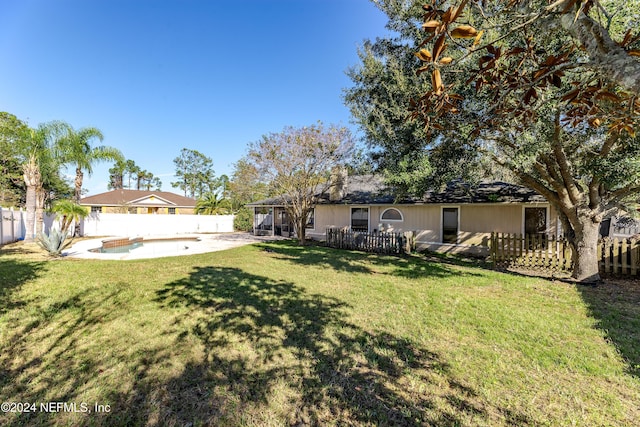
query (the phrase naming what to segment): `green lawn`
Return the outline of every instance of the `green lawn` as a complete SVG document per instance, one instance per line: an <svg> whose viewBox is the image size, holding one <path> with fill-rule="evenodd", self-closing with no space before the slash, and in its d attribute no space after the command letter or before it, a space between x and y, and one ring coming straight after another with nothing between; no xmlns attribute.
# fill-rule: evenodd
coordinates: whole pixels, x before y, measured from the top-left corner
<svg viewBox="0 0 640 427"><path fill-rule="evenodd" d="M249 246L211 254L137 261L47 260L30 252L29 247L15 243L0 250L0 401L37 403L36 413L0 413L0 425L123 425L193 426L206 425L459 425L464 426L537 425L631 426L640 418L640 285L607 284L593 288L501 273L446 259L400 258L369 255L282 242ZM76 403L56 413L44 413L38 405L49 402ZM95 413L95 403L103 405L103 412Z"/></svg>

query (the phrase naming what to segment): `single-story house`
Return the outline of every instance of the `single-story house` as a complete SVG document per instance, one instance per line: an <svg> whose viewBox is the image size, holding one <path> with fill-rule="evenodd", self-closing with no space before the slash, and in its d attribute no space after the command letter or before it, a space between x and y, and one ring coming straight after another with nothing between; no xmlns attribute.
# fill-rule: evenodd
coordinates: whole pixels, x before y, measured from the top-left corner
<svg viewBox="0 0 640 427"><path fill-rule="evenodd" d="M79 205L90 207L92 213L118 213L141 214L193 214L195 211L196 200L173 193L161 191L149 191L121 189L111 191L90 196L81 199Z"/></svg>
<svg viewBox="0 0 640 427"><path fill-rule="evenodd" d="M503 182L481 182L475 185L469 185L459 181L451 182L443 191L429 191L421 197L396 198L392 191L386 187L381 177L373 175L343 177L338 180L327 194L320 194L307 226L307 237L320 240L324 239L327 228L336 228L367 232L415 232L416 249L446 252L466 252L480 255L488 253L491 232L525 234L561 234L561 226L554 209L544 197L525 187ZM293 226L285 214L285 197L277 197L248 204L254 211L254 234L293 235Z"/></svg>

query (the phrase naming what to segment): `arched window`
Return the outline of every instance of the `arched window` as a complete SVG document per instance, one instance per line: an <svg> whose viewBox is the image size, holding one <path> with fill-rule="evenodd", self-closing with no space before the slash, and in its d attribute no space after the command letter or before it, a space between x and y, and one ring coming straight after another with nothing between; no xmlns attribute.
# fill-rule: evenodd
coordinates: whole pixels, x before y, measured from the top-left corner
<svg viewBox="0 0 640 427"><path fill-rule="evenodd" d="M381 215L381 221L396 221L400 222L403 221L403 217L401 212L397 209L393 208L387 208Z"/></svg>

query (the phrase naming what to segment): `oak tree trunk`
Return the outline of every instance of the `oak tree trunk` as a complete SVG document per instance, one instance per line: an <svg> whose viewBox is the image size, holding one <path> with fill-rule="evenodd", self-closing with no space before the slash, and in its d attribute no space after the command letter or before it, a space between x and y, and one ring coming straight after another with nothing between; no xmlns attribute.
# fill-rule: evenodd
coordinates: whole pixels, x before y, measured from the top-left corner
<svg viewBox="0 0 640 427"><path fill-rule="evenodd" d="M581 234L574 240L573 247L573 260L574 266L572 276L576 281L587 283L594 283L600 280L599 272L597 246L599 235L599 223L589 223L584 226Z"/></svg>
<svg viewBox="0 0 640 427"><path fill-rule="evenodd" d="M600 281L597 246L598 245L600 224L599 217L592 215L577 215L578 222L571 224L572 231L567 236L572 248L572 256L573 266L572 277L575 281L583 283L594 283Z"/></svg>

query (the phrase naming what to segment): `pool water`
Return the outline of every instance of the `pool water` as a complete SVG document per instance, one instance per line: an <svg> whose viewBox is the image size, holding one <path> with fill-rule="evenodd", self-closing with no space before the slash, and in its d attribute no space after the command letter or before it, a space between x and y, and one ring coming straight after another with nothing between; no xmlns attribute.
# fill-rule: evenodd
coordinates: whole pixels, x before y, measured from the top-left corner
<svg viewBox="0 0 640 427"><path fill-rule="evenodd" d="M200 242L200 238L193 238L189 239L173 239L149 240L141 242L135 242L131 244L122 246L90 249L90 252L98 253L113 254L124 253L147 254L178 253L187 250L192 246Z"/></svg>
<svg viewBox="0 0 640 427"><path fill-rule="evenodd" d="M143 242L137 242L132 244L128 245L112 247L106 247L108 248L102 247L89 250L95 253L128 253L132 250L143 246Z"/></svg>

